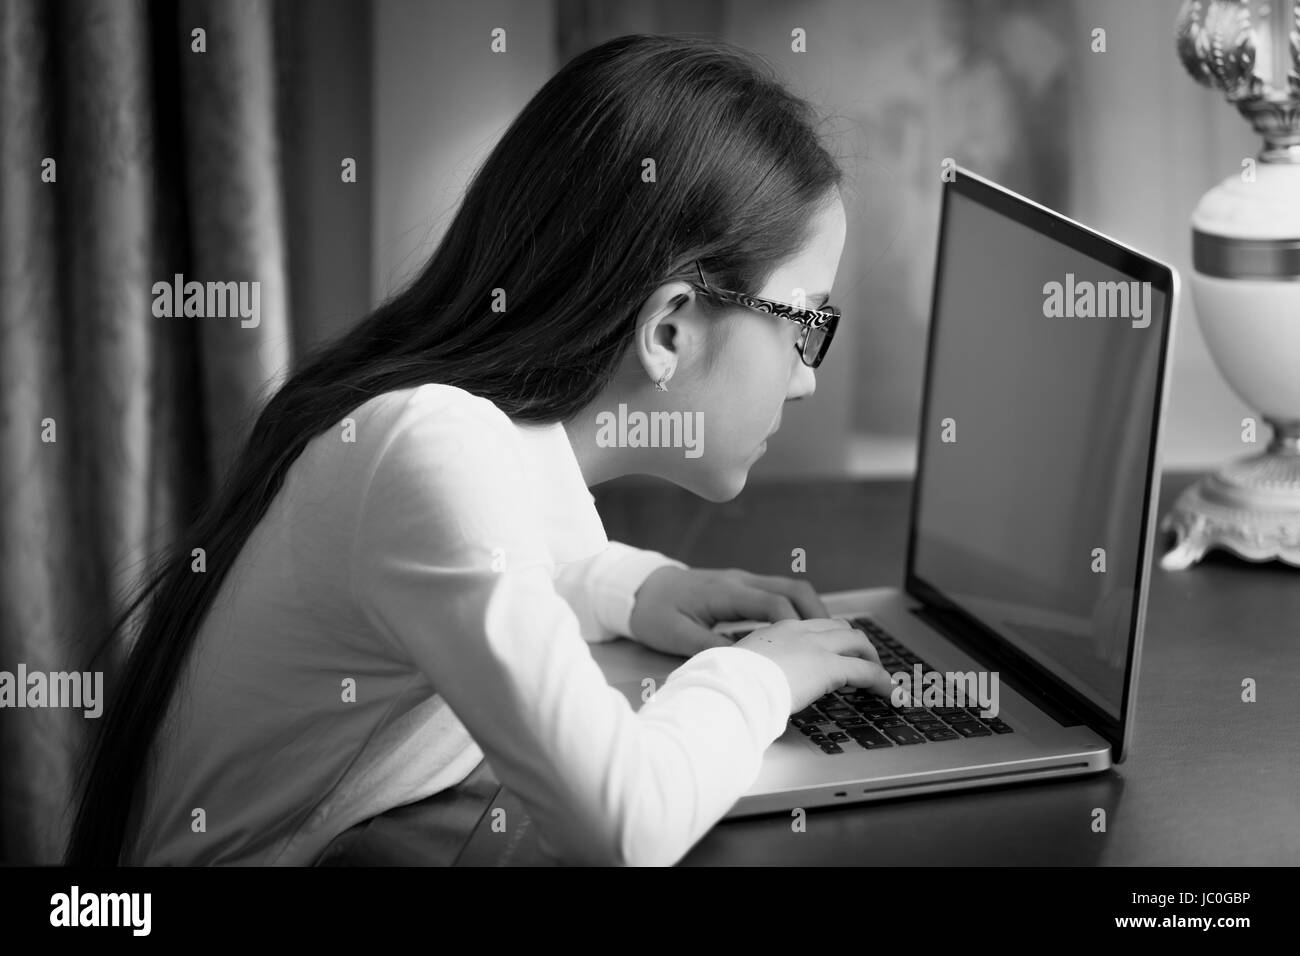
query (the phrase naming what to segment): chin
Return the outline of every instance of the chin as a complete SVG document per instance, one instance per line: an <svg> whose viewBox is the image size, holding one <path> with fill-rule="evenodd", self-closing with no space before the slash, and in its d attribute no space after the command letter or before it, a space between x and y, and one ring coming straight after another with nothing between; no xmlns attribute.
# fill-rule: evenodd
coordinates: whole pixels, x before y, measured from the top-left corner
<svg viewBox="0 0 1300 956"><path fill-rule="evenodd" d="M747 482L749 470L747 466L739 466L723 471L716 471L690 476L689 480L678 483L683 487L705 500L715 503L727 502L737 497L744 488Z"/></svg>

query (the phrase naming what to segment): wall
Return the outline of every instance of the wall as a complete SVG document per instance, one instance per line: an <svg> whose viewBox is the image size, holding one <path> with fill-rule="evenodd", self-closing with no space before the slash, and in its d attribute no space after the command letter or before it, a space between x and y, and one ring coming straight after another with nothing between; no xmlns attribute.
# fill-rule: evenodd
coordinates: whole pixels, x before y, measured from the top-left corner
<svg viewBox="0 0 1300 956"><path fill-rule="evenodd" d="M398 289L404 279L432 253L473 171L522 106L555 71L554 9L551 3L478 0L472 3L431 3L414 0L381 0L374 4L373 167L374 172L372 294L377 302ZM498 26L506 30L507 52L496 55L489 50L490 31Z"/></svg>

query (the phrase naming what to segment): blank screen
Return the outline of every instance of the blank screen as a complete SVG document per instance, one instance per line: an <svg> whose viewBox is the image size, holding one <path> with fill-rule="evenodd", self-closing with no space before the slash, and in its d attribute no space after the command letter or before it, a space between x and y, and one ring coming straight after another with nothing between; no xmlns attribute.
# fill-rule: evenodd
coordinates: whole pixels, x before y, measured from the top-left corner
<svg viewBox="0 0 1300 956"><path fill-rule="evenodd" d="M1135 279L952 190L939 259L926 420L922 423L923 467L919 477L912 573L1116 718L1120 713L1137 582L1153 420L1155 415L1166 295L1151 283L1146 328L1134 327L1138 302L1130 301L1123 315L1050 317L1044 314L1054 302L1063 303L1072 280L1074 304L1087 310L1085 283L1094 283L1094 311L1123 311L1117 288L1099 283L1134 283ZM1060 282L1062 295L1051 300L1045 286Z"/></svg>

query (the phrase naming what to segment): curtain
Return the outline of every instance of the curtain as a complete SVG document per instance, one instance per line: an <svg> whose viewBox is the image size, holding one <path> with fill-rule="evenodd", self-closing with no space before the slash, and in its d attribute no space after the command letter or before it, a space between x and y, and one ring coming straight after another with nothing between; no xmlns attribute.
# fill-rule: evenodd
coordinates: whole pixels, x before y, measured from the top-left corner
<svg viewBox="0 0 1300 956"><path fill-rule="evenodd" d="M79 672L143 571L146 558L177 536L218 481L261 403L283 379L290 355L282 192L276 117L275 18L268 2L125 2L6 0L0 7L0 475L0 672ZM0 860L12 863L57 863L66 845L72 764L93 720L79 708L0 709ZM260 283L260 322L253 328L237 317L156 318L153 286L179 274L187 281ZM124 646L99 663L108 700ZM192 31L204 30L202 52Z"/></svg>

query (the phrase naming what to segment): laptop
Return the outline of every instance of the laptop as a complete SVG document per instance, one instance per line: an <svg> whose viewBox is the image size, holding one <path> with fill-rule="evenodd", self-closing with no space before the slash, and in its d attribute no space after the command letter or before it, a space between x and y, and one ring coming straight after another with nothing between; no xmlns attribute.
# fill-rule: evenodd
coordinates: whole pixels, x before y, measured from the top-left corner
<svg viewBox="0 0 1300 956"><path fill-rule="evenodd" d="M1126 759L1132 735L1160 477L1160 433L1166 405L1166 370L1180 285L1176 269L959 166L942 186L941 216L904 581L901 587L873 587L822 595L830 613L866 631L901 690L887 698L845 687L792 716L784 734L767 749L758 777L727 814L727 818L1098 773ZM592 648L608 679L636 706L682 662L624 640ZM761 624L740 622L720 629L737 637Z"/></svg>

